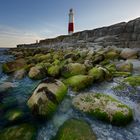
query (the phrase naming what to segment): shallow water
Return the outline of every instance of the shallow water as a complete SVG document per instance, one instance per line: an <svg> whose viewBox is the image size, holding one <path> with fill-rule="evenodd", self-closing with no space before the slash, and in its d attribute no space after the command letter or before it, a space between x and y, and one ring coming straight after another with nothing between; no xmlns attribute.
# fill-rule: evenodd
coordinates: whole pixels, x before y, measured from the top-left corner
<svg viewBox="0 0 140 140"><path fill-rule="evenodd" d="M129 125L125 127L121 127L113 126L110 124L108 124L86 115L77 111L72 108L72 99L75 95L75 93L70 90L69 90L67 95L60 105L59 106L57 112L56 112L51 120L41 123L37 122L38 127L37 140L50 140L51 137L55 135L58 129L64 122L65 121L70 118L78 118L86 120L91 126L93 130L96 134L98 140L140 140L140 98L134 98L132 97L136 95L130 96L127 95L132 91L128 87L128 91L126 91L126 94L114 91L112 88L118 84L114 81L115 82L104 82L100 84L96 84L94 85L90 88L84 91L85 92L99 92L110 95L131 107L133 110L134 115L134 119ZM6 81L14 83L15 87L12 89L4 93L0 93L0 103L7 105L6 111L4 112L0 112L3 117L4 113L9 110L13 108L19 108L24 111L25 115L24 120L22 121L30 122L34 123L37 120L33 120L33 118L28 109L26 105L27 100L31 96L32 92L39 82L40 81L33 81L26 77L22 80L15 80L10 76L4 75L2 72L0 75L0 84L4 83ZM1 116L0 121L0 126L1 130L7 123L2 116ZM0 63L2 63L6 61L11 61L9 60L14 59L10 56L6 58L8 59L2 60L0 58ZM139 89L132 89L136 91L136 92L140 93Z"/></svg>

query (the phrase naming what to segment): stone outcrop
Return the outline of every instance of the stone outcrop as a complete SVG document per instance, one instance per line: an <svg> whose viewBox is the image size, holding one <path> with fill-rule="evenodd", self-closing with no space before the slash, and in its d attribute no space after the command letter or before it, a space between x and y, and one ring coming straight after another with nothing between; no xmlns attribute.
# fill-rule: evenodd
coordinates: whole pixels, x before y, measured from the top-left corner
<svg viewBox="0 0 140 140"><path fill-rule="evenodd" d="M29 44L17 45L17 47L59 47L57 46L65 47L70 46L74 47L79 46L81 47L86 46L96 47L97 45L99 46L103 46L103 47L115 45L116 46L124 48L139 48L140 46L140 18L137 18L126 23L126 22L119 23L111 26L99 28L91 30L87 30L79 32L77 32L70 36L69 35L65 35L59 36L55 38L40 40L38 44L37 43L33 44Z"/></svg>

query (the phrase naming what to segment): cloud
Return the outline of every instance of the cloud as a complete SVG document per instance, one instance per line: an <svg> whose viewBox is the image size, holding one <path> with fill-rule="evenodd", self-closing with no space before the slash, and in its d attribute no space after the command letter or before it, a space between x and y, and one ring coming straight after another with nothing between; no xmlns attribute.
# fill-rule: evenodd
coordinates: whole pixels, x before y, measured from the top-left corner
<svg viewBox="0 0 140 140"><path fill-rule="evenodd" d="M0 25L0 47L16 47L18 43L19 44L24 44L33 43L37 40L39 40L47 38L54 37L60 34L61 33L57 32L54 28L48 28L50 29L46 28L34 29L34 31L30 30L27 30L10 27L11 26Z"/></svg>

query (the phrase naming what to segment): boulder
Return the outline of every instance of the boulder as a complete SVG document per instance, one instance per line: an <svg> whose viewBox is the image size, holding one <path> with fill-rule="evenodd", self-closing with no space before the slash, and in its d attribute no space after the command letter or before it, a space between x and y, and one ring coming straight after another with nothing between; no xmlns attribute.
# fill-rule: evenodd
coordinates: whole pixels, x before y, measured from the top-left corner
<svg viewBox="0 0 140 140"><path fill-rule="evenodd" d="M62 68L61 73L61 75L66 78L76 75L83 74L87 73L86 72L86 68L84 64L76 63L70 63L66 65Z"/></svg>
<svg viewBox="0 0 140 140"><path fill-rule="evenodd" d="M92 76L93 78L93 80L98 81L103 81L104 79L104 71L102 69L94 67L94 69L93 67L90 71L89 69L88 75Z"/></svg>
<svg viewBox="0 0 140 140"><path fill-rule="evenodd" d="M4 82L4 83L0 85L0 92L6 92L8 90L14 88L12 87L16 87L17 86L13 83L9 82Z"/></svg>
<svg viewBox="0 0 140 140"><path fill-rule="evenodd" d="M96 140L96 136L95 134L90 127L89 124L82 120L72 119L67 120L62 126L61 126L56 135L52 140Z"/></svg>
<svg viewBox="0 0 140 140"><path fill-rule="evenodd" d="M73 76L65 80L64 83L65 83L75 91L78 91L84 89L92 84L93 80L92 76L84 75L75 75L77 76Z"/></svg>
<svg viewBox="0 0 140 140"><path fill-rule="evenodd" d="M133 59L137 58L137 53L138 55L137 50L126 48L122 50L120 54L120 56L124 59Z"/></svg>
<svg viewBox="0 0 140 140"><path fill-rule="evenodd" d="M56 110L58 106L58 105L63 99L67 92L67 88L61 81L50 78L48 79L46 79L41 82L34 91L32 95L29 99L27 103L33 114L37 116L42 117L48 118L52 116L52 115Z"/></svg>
<svg viewBox="0 0 140 140"><path fill-rule="evenodd" d="M38 66L33 66L35 67L31 67L30 70L28 74L29 78L36 80L38 80L42 79L46 77L46 73L42 68Z"/></svg>
<svg viewBox="0 0 140 140"><path fill-rule="evenodd" d="M103 121L108 122L112 124L122 126L122 125L126 125L130 122L132 121L133 117L132 111L129 107L117 100L108 95L96 93L86 93L84 94L80 94L73 99L73 106L77 109L81 111L99 119Z"/></svg>
<svg viewBox="0 0 140 140"><path fill-rule="evenodd" d="M53 77L58 77L60 74L60 67L58 65L54 65L50 67L49 67L47 72L48 74L49 75Z"/></svg>
<svg viewBox="0 0 140 140"><path fill-rule="evenodd" d="M120 58L119 57L119 53L115 51L109 51L105 54L105 58L108 59L112 60Z"/></svg>
<svg viewBox="0 0 140 140"><path fill-rule="evenodd" d="M137 73L138 74L140 74L140 60L136 59L130 59L125 62L127 63L132 63L133 65L133 71Z"/></svg>
<svg viewBox="0 0 140 140"><path fill-rule="evenodd" d="M4 73L11 73L23 68L26 68L27 66L25 59L20 59L10 62L4 63L2 67Z"/></svg>
<svg viewBox="0 0 140 140"><path fill-rule="evenodd" d="M2 140L35 140L36 132L36 128L33 126L29 124L20 124L20 125L8 127L1 131L0 134L0 138L2 138Z"/></svg>
<svg viewBox="0 0 140 140"><path fill-rule="evenodd" d="M25 74L26 74L26 70L24 69L20 69L22 70L18 70L14 72L14 78L19 80L23 78L24 78Z"/></svg>
<svg viewBox="0 0 140 140"><path fill-rule="evenodd" d="M124 72L132 72L133 70L133 64L131 63L127 63L126 62L116 65L116 69L119 71Z"/></svg>

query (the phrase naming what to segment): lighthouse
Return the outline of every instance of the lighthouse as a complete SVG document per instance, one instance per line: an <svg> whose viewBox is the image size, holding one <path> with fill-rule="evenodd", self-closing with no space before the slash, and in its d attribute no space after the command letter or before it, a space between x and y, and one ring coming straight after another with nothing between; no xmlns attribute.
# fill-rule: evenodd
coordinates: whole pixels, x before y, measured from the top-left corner
<svg viewBox="0 0 140 140"><path fill-rule="evenodd" d="M68 30L68 34L71 35L73 34L74 30L74 15L72 7L69 11L69 19Z"/></svg>

